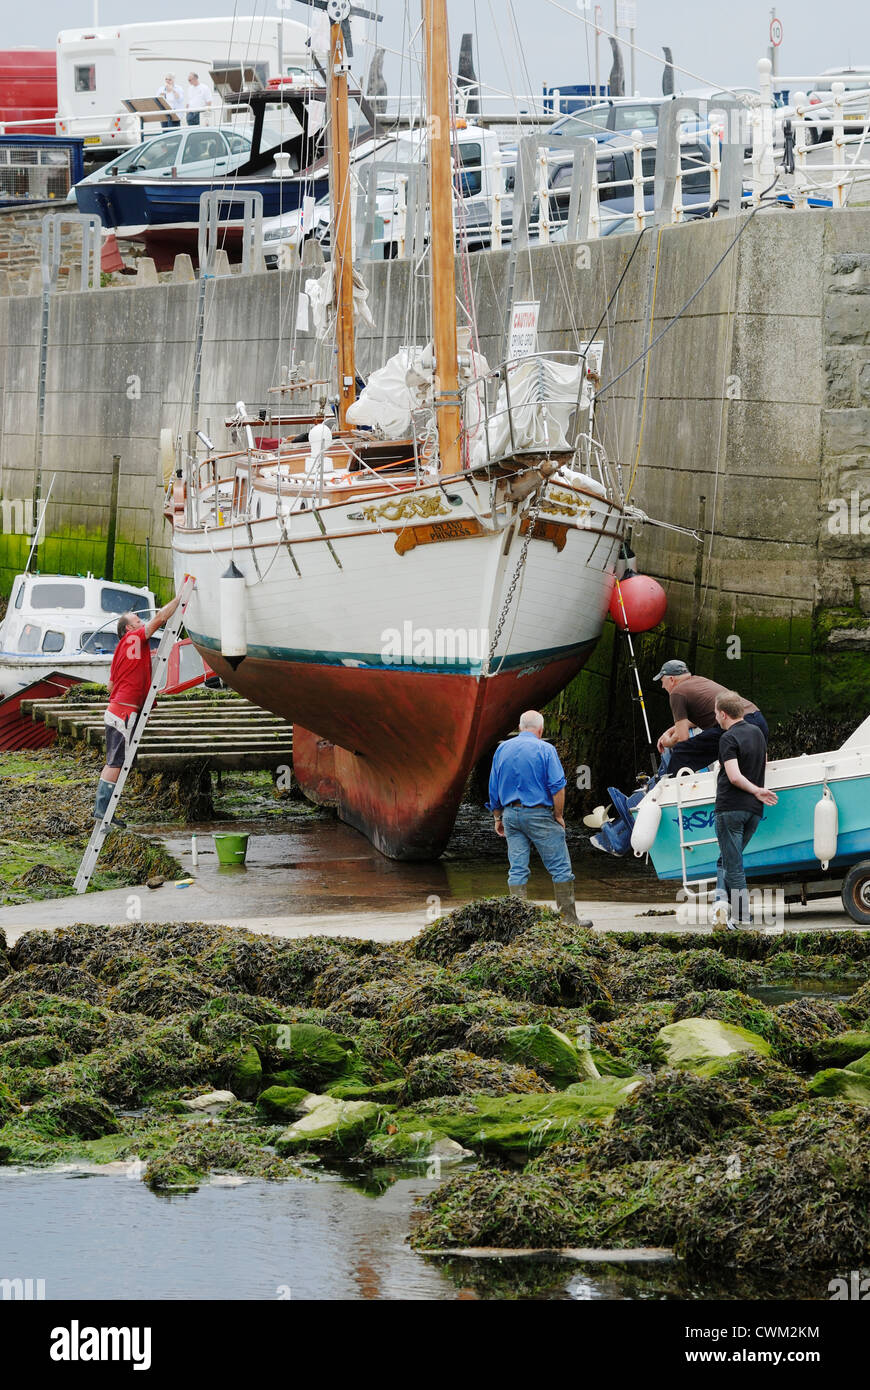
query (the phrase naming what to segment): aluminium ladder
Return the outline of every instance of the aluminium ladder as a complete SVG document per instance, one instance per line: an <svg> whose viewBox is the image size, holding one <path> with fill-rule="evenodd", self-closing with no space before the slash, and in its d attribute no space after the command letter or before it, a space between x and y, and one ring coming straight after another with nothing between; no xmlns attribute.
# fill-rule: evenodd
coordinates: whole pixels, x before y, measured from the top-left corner
<svg viewBox="0 0 870 1390"><path fill-rule="evenodd" d="M185 575L180 594L180 603L165 627L154 660L151 683L143 706L126 747L124 762L116 782L103 819L95 826L77 874L74 885L77 895L86 891L96 867L101 849L112 824L113 818L156 699L157 693L167 669L169 656L182 626L186 610L196 582L193 576Z"/></svg>
<svg viewBox="0 0 870 1390"><path fill-rule="evenodd" d="M677 813L682 873L682 884L686 903L691 904L697 912L703 903L708 903L717 881L716 876L690 879L688 870L687 853L691 854L696 848L718 843L716 835L690 841L686 838L682 792L689 777L696 777L698 772L684 766L675 775ZM718 763L711 763L710 768L718 767Z"/></svg>

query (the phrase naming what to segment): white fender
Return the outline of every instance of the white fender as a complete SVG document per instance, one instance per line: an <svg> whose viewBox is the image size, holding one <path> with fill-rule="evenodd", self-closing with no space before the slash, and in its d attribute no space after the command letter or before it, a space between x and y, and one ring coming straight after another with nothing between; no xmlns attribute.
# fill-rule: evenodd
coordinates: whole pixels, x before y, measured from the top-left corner
<svg viewBox="0 0 870 1390"><path fill-rule="evenodd" d="M836 856L838 835L838 807L830 790L826 785L822 797L816 804L814 810L814 828L813 847L815 857L820 860L823 869L827 869L830 860Z"/></svg>
<svg viewBox="0 0 870 1390"><path fill-rule="evenodd" d="M244 576L232 562L220 580L220 619L221 653L234 671L247 654L246 617L246 586Z"/></svg>
<svg viewBox="0 0 870 1390"><path fill-rule="evenodd" d="M661 807L653 794L648 796L643 799L638 808L631 836L631 845L636 855L642 855L650 850L656 838L661 820Z"/></svg>

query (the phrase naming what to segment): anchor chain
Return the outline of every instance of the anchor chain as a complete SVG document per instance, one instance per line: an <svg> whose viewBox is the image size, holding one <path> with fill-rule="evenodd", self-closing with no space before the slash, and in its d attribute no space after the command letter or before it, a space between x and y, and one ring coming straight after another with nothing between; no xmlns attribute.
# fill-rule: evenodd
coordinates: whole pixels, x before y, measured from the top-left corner
<svg viewBox="0 0 870 1390"><path fill-rule="evenodd" d="M509 585L488 656L488 666L491 664L509 611L511 606L518 581L526 560L528 549L547 489L547 481L542 481L538 494L528 513L528 527L517 564Z"/></svg>

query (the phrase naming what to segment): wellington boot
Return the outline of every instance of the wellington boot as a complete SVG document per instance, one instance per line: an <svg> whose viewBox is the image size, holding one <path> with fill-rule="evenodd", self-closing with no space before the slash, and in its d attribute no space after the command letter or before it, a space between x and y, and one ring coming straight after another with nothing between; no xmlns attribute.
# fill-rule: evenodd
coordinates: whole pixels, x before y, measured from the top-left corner
<svg viewBox="0 0 870 1390"><path fill-rule="evenodd" d="M593 923L589 920L579 921L576 912L573 879L562 882L554 882L556 905L563 920L568 924L583 927L592 927Z"/></svg>

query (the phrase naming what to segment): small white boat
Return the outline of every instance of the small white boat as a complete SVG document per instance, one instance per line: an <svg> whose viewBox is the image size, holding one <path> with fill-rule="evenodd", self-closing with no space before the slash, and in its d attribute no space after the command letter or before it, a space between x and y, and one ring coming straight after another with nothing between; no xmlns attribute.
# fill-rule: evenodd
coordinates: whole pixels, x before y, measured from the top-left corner
<svg viewBox="0 0 870 1390"><path fill-rule="evenodd" d="M0 625L0 696L10 696L52 671L72 676L81 681L107 682L113 653L118 643L117 622L123 612L139 612L145 618L155 610L154 594L150 589L99 579L90 574L83 576L32 574L26 573L15 577L5 618Z"/></svg>

